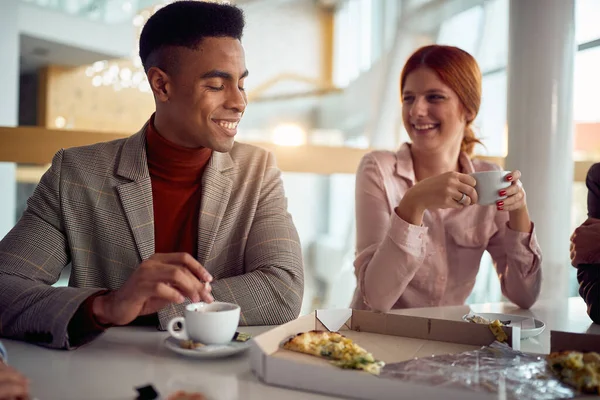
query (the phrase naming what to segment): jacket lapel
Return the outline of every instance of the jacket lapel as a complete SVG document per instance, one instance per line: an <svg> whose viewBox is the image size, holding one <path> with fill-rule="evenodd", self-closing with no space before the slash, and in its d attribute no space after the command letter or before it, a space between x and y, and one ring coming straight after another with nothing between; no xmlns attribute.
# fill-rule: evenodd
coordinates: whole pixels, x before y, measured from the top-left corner
<svg viewBox="0 0 600 400"><path fill-rule="evenodd" d="M132 181L119 185L117 190L141 260L149 258L155 251L153 206L151 182L147 162L145 132L146 124L141 131L130 137L125 141L118 163L117 174Z"/></svg>
<svg viewBox="0 0 600 400"><path fill-rule="evenodd" d="M229 176L234 167L234 164L229 153L223 153L213 152L210 160L204 172L201 185L202 195L199 215L198 234L198 260L203 266L207 261L211 253L215 240L218 231L229 201L233 185L232 181Z"/></svg>

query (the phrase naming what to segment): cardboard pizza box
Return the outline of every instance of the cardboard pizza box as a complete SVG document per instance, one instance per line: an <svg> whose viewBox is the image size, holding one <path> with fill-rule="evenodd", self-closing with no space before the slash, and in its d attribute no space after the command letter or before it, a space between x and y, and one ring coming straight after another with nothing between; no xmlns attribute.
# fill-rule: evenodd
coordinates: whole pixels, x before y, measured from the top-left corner
<svg viewBox="0 0 600 400"><path fill-rule="evenodd" d="M563 351L567 351L596 352L600 353L600 334L586 333L575 333L559 331L553 331L550 332L550 352Z"/></svg>
<svg viewBox="0 0 600 400"><path fill-rule="evenodd" d="M266 384L300 390L359 399L414 399L418 398L471 399L498 399L498 394L436 387L373 376L363 371L341 369L318 357L293 352L280 348L283 342L296 334L312 330L339 331L373 354L376 359L389 363L393 363L431 355L452 354L476 349L493 343L495 338L488 326L459 321L453 321L414 316L375 313L369 311L346 309L319 310L273 329L254 338L250 351L251 368L260 380ZM520 327L502 327L508 337L508 344L515 350L520 350Z"/></svg>

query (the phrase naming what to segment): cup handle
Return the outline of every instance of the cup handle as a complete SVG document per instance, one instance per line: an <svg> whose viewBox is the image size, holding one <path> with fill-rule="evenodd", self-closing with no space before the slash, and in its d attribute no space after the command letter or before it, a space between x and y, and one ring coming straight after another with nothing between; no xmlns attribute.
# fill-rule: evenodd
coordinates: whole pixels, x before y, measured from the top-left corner
<svg viewBox="0 0 600 400"><path fill-rule="evenodd" d="M177 317L172 319L171 319L168 324L167 329L170 335L177 339L182 340L189 340L189 338L186 332L185 325L185 321L184 317ZM174 329L174 325L180 322L182 327L180 331L177 331Z"/></svg>

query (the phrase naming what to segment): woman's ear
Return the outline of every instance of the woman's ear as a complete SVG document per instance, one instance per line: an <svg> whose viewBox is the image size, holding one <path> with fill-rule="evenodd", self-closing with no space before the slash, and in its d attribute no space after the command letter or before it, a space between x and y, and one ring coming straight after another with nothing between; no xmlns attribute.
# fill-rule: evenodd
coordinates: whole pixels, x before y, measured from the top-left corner
<svg viewBox="0 0 600 400"><path fill-rule="evenodd" d="M467 111L465 113L465 121L468 123L466 124L473 122L475 118L475 113Z"/></svg>

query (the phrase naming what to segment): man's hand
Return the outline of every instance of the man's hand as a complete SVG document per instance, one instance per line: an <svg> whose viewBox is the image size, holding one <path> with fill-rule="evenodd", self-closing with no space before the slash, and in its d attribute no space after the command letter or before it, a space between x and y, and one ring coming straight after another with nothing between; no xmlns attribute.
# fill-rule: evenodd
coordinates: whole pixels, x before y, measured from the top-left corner
<svg viewBox="0 0 600 400"><path fill-rule="evenodd" d="M0 361L0 400L26 399L29 395L29 384L26 378L16 370Z"/></svg>
<svg viewBox="0 0 600 400"><path fill-rule="evenodd" d="M584 223L575 230L571 237L570 254L573 267L582 264L593 264L600 263L600 219L588 218Z"/></svg>
<svg viewBox="0 0 600 400"><path fill-rule="evenodd" d="M155 254L148 259L142 262L121 288L106 295L97 297L93 304L93 312L98 321L103 324L126 325L139 316L154 313L170 303L182 304L187 296L192 302L203 301L209 303L213 301L210 284L212 277L204 267L188 253L170 253L168 254Z"/></svg>

